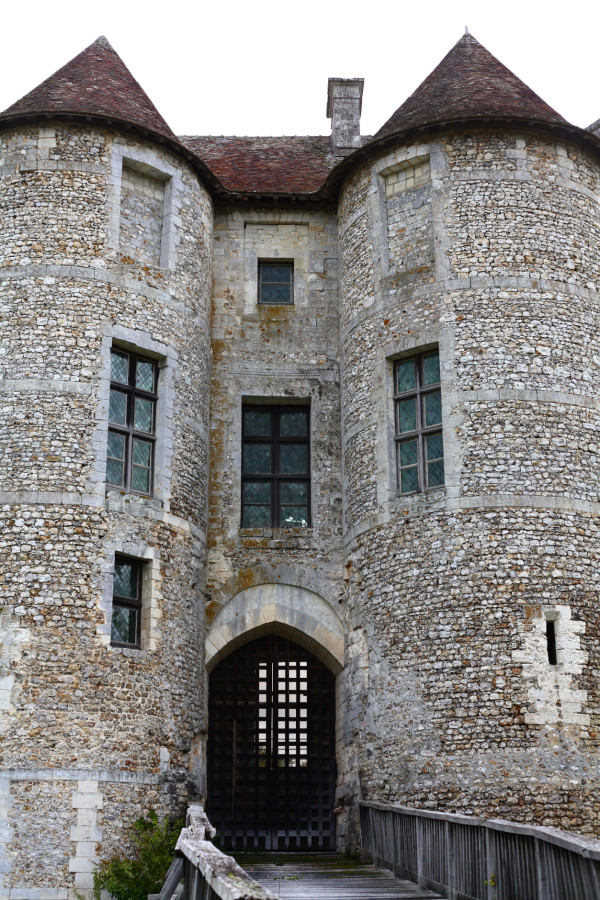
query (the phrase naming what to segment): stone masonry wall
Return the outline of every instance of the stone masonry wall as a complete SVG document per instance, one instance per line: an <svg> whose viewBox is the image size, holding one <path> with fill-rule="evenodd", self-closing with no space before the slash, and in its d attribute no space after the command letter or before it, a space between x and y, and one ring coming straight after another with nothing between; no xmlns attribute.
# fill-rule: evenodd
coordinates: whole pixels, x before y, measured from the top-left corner
<svg viewBox="0 0 600 900"><path fill-rule="evenodd" d="M387 215L387 238L390 266L398 272L407 273L424 270L433 264L433 233L431 225L431 184L429 158L418 158L409 164L398 164L381 175L385 192Z"/></svg>
<svg viewBox="0 0 600 900"><path fill-rule="evenodd" d="M215 217L213 317L213 364L211 386L211 458L207 628L224 605L243 590L260 584L291 585L317 593L339 615L339 597L342 589L341 540L341 502L337 224L334 214L324 211L299 211L249 210L232 208L220 210ZM310 405L312 523L308 528L241 528L241 416L243 399L257 403L301 401ZM257 260L278 258L294 261L294 305L261 306L257 302ZM340 734L337 763L344 769L345 737ZM339 689L344 704L351 703L342 674ZM301 630L287 636L302 642ZM308 609L304 621L311 621Z"/></svg>
<svg viewBox="0 0 600 900"><path fill-rule="evenodd" d="M122 255L131 257L140 264L159 266L160 263L165 195L165 182L149 173L137 170L128 165L124 164L122 169L120 227L119 243Z"/></svg>
<svg viewBox="0 0 600 900"><path fill-rule="evenodd" d="M207 449L212 203L193 171L170 153L116 131L46 123L43 128L7 131L0 136L0 441L0 605L5 668L0 678L0 713L5 781L0 792L0 815L5 819L7 840L0 847L0 896L62 898L90 890L94 861L120 845L131 822L152 807L161 815L181 814L190 791L196 792L197 742L205 727L202 666L204 561L207 505ZM115 343L159 360L154 497L129 494L105 486L110 350ZM121 198L129 196L121 178L129 162L163 174L164 216L160 259L134 255L120 240ZM144 560L142 648L138 650L110 646L112 575L116 551ZM156 236L153 209L140 205L138 222Z"/></svg>
<svg viewBox="0 0 600 900"><path fill-rule="evenodd" d="M337 319L337 246L335 217L324 212L244 212L233 210L219 213L215 221L213 320L213 364L211 386L211 455L209 557L208 585L212 591L220 590L234 577L245 587L243 573L255 566L297 565L300 572L308 566L332 585L323 589L328 595L335 592L341 570L339 553L341 498L339 455L339 385ZM241 529L241 400L267 401L308 400L311 412L312 527L289 529ZM256 286L257 259L275 257L294 260L295 290L293 306L258 306Z"/></svg>
<svg viewBox="0 0 600 900"><path fill-rule="evenodd" d="M598 531L600 508L597 471L600 356L597 349L600 166L577 145L562 145L533 132L501 134L485 129L469 134L446 133L419 145L402 146L364 164L347 178L340 200L340 237L344 494L344 541L349 575L344 605L356 628L349 634L349 677L363 686L363 711L353 719L353 738L364 796L600 833L598 683ZM437 345L440 351L446 484L423 494L397 496L393 413L393 360ZM431 271L408 277L391 269L385 178L393 167L424 156L431 160ZM550 665L546 644L546 619L556 620L557 665Z"/></svg>

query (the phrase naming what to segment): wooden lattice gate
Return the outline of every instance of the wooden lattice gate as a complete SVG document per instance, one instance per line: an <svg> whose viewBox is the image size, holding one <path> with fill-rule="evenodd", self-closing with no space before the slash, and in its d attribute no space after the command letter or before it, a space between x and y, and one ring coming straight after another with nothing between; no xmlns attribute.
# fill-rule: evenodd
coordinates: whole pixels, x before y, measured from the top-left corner
<svg viewBox="0 0 600 900"><path fill-rule="evenodd" d="M335 785L335 705L334 676L314 655L291 642L273 634L248 643L232 653L216 666L209 679L208 812L224 849L301 850L335 850L335 822L333 812Z"/></svg>

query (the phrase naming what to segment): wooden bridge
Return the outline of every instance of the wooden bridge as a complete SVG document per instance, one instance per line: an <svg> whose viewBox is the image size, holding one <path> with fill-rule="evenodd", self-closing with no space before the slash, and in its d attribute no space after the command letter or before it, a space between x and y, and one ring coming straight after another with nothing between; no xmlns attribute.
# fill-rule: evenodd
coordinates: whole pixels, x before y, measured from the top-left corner
<svg viewBox="0 0 600 900"><path fill-rule="evenodd" d="M237 861L254 880L283 900L424 900L428 898L439 898L440 895L421 889L414 883L404 879L396 879L390 871L370 865L360 860L352 860L339 855L330 854L265 854L261 856L237 855Z"/></svg>
<svg viewBox="0 0 600 900"><path fill-rule="evenodd" d="M216 834L201 806L189 807L187 828L183 829L176 848L176 857L157 900L171 900L176 894L180 900L414 900L444 897L453 900L600 900L600 841L551 828L531 826L497 820L408 808L397 805L362 802L361 807L361 837L363 851L375 861L373 865L331 854L238 855L243 867L210 842Z"/></svg>

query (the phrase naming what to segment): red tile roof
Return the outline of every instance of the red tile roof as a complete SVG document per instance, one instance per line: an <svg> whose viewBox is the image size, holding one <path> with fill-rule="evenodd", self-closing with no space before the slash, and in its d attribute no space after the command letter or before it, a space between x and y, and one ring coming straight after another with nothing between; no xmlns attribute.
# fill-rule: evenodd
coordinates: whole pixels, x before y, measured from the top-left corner
<svg viewBox="0 0 600 900"><path fill-rule="evenodd" d="M375 135L373 141L398 133L443 122L501 118L513 118L546 123L566 125L566 120L555 111L488 51L471 34L465 34L417 89L398 109Z"/></svg>
<svg viewBox="0 0 600 900"><path fill-rule="evenodd" d="M305 194L318 191L335 165L336 159L332 154L331 139L325 136L263 137L198 137L186 136L179 139L205 162L228 191L255 194Z"/></svg>
<svg viewBox="0 0 600 900"><path fill-rule="evenodd" d="M0 115L1 120L37 114L53 114L90 115L109 118L132 124L171 139L176 137L156 108L105 37L99 37L95 42Z"/></svg>
<svg viewBox="0 0 600 900"><path fill-rule="evenodd" d="M365 140L363 147L341 160L333 156L330 137L176 137L150 100L106 39L101 37L39 86L0 115L0 125L36 116L80 117L106 119L130 125L158 138L189 161L216 195L241 194L248 198L267 196L329 202L334 200L341 181L353 166L383 145L406 133L443 124L521 120L562 128L600 149L600 139L569 124L484 48L470 35L464 35L437 67L373 137Z"/></svg>

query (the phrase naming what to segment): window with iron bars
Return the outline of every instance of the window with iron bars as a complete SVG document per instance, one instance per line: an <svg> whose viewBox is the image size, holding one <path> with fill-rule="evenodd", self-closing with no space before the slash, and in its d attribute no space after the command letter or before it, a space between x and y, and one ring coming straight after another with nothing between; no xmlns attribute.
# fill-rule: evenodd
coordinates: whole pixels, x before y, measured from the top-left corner
<svg viewBox="0 0 600 900"><path fill-rule="evenodd" d="M106 477L107 484L145 495L152 495L155 442L155 428L158 368L156 361L119 348L112 348L111 353L111 376Z"/></svg>
<svg viewBox="0 0 600 900"><path fill-rule="evenodd" d="M444 470L439 352L434 350L396 361L394 368L394 396L398 483L398 492L403 495L427 490L444 484Z"/></svg>

